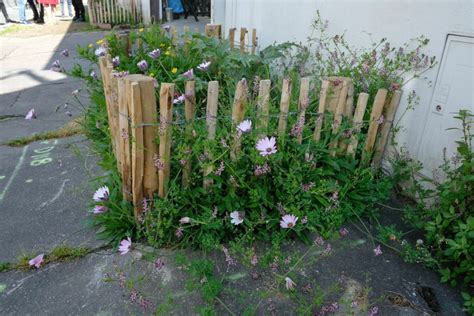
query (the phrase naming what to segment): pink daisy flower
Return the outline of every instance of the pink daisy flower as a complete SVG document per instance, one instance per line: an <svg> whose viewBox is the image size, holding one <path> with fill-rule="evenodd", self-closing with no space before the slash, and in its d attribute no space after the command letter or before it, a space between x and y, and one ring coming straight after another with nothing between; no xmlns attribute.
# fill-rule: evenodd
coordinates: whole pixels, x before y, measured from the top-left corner
<svg viewBox="0 0 474 316"><path fill-rule="evenodd" d="M256 145L256 149L260 151L260 155L265 156L273 154L277 152L276 144L276 140L274 136L270 138L266 137L264 138L259 140Z"/></svg>
<svg viewBox="0 0 474 316"><path fill-rule="evenodd" d="M26 114L25 119L28 120L36 119L36 114L34 109L32 109Z"/></svg>
<svg viewBox="0 0 474 316"><path fill-rule="evenodd" d="M103 187L99 187L93 196L93 200L97 202L106 201L109 199L109 190L107 186L101 186Z"/></svg>
<svg viewBox="0 0 474 316"><path fill-rule="evenodd" d="M244 120L237 126L237 130L243 133L245 133L251 130L252 122L249 120Z"/></svg>
<svg viewBox="0 0 474 316"><path fill-rule="evenodd" d="M44 254L41 254L30 260L29 261L29 265L30 267L35 266L36 268L40 268L41 265L44 261Z"/></svg>
<svg viewBox="0 0 474 316"><path fill-rule="evenodd" d="M124 255L126 254L130 251L132 246L132 242L129 236L128 238L123 240L120 242L119 251L122 254L120 255Z"/></svg>
<svg viewBox="0 0 474 316"><path fill-rule="evenodd" d="M285 283L286 289L290 291L291 290L296 286L296 284L293 280L288 277L285 277Z"/></svg>
<svg viewBox="0 0 474 316"><path fill-rule="evenodd" d="M283 228L293 228L295 225L298 219L299 218L293 215L288 215L288 214L283 216L280 222L280 226Z"/></svg>
<svg viewBox="0 0 474 316"><path fill-rule="evenodd" d="M236 211L230 213L231 221L231 223L235 225L239 225L239 224L243 223L244 219L244 217L243 213Z"/></svg>
<svg viewBox="0 0 474 316"><path fill-rule="evenodd" d="M102 214L108 211L108 207L101 205L97 205L94 207L93 214Z"/></svg>

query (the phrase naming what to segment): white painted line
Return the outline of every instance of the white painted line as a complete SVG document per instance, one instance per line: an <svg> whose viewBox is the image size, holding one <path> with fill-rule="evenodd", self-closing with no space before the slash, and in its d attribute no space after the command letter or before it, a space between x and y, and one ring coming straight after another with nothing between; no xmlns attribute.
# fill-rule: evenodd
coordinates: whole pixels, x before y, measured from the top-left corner
<svg viewBox="0 0 474 316"><path fill-rule="evenodd" d="M3 201L4 197L8 190L10 186L17 174L23 161L29 145L26 145L23 150L22 154L13 172L4 189L0 195L0 203Z"/></svg>

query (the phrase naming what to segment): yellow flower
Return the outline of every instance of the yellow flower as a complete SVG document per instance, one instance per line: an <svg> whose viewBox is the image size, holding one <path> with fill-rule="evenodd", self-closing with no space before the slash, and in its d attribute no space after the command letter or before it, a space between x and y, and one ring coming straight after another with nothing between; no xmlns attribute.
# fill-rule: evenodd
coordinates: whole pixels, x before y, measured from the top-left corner
<svg viewBox="0 0 474 316"><path fill-rule="evenodd" d="M144 30L144 28L140 28L139 31L139 32L143 32Z"/></svg>
<svg viewBox="0 0 474 316"><path fill-rule="evenodd" d="M102 45L104 41L103 40L102 38L100 41L99 39L96 43L99 45Z"/></svg>
<svg viewBox="0 0 474 316"><path fill-rule="evenodd" d="M150 78L151 77L155 77L155 74L153 73L149 73Z"/></svg>
<svg viewBox="0 0 474 316"><path fill-rule="evenodd" d="M166 46L163 42L162 44L161 42L160 47L165 47Z"/></svg>
<svg viewBox="0 0 474 316"><path fill-rule="evenodd" d="M173 74L177 73L178 69L175 67L174 68L173 67L171 71Z"/></svg>
<svg viewBox="0 0 474 316"><path fill-rule="evenodd" d="M93 44L91 42L88 46L88 48L93 48Z"/></svg>
<svg viewBox="0 0 474 316"><path fill-rule="evenodd" d="M169 56L170 55L171 55L170 51L168 49L165 53L165 55Z"/></svg>

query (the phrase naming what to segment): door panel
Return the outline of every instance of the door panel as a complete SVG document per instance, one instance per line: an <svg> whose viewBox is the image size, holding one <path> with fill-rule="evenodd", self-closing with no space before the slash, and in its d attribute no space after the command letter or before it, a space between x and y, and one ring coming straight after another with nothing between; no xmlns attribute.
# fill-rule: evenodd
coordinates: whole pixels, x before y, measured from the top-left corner
<svg viewBox="0 0 474 316"><path fill-rule="evenodd" d="M417 159L423 163L424 167L423 173L430 178L433 174L433 170L438 167L443 163L443 149L446 148L446 155L449 160L456 152L456 141L462 137L462 132L457 130L445 130L454 127L460 127L460 121L453 118L454 114L461 109L468 109L474 113L474 38L472 37L449 35L447 39L446 47L441 61L441 65L434 91L428 111L422 136L418 148Z"/></svg>

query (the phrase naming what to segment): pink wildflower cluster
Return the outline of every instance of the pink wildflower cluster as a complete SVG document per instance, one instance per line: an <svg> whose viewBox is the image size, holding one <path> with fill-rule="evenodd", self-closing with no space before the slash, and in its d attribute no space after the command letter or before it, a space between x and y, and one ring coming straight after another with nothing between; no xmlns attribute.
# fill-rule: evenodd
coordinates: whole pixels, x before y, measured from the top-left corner
<svg viewBox="0 0 474 316"><path fill-rule="evenodd" d="M375 306L371 307L368 311L368 315L367 313L368 316L373 316L377 314L378 314L378 312L379 310L377 306Z"/></svg>
<svg viewBox="0 0 474 316"><path fill-rule="evenodd" d="M155 154L153 160L154 160L154 164L157 170L164 170L165 166L163 161L161 160L157 154Z"/></svg>
<svg viewBox="0 0 474 316"><path fill-rule="evenodd" d="M220 176L225 169L225 166L224 161L220 161L220 164L216 171L215 172L214 171L215 175Z"/></svg>
<svg viewBox="0 0 474 316"><path fill-rule="evenodd" d="M290 135L294 137L298 137L303 134L302 133L305 121L305 120L304 116L301 116L292 128L290 132Z"/></svg>
<svg viewBox="0 0 474 316"><path fill-rule="evenodd" d="M266 161L263 165L257 165L254 170L254 175L258 177L259 176L261 176L271 172L271 169L269 165L268 165Z"/></svg>
<svg viewBox="0 0 474 316"><path fill-rule="evenodd" d="M339 306L337 302L334 302L334 303L327 305L323 306L316 314L318 316L323 316L329 313L335 313L339 308Z"/></svg>
<svg viewBox="0 0 474 316"><path fill-rule="evenodd" d="M306 192L313 188L315 186L314 182L308 182L310 183L302 184L301 183L301 187L302 191Z"/></svg>
<svg viewBox="0 0 474 316"><path fill-rule="evenodd" d="M337 190L335 191L334 191L332 195L329 199L330 204L331 203L326 209L326 211L330 211L339 207L339 191Z"/></svg>
<svg viewBox="0 0 474 316"><path fill-rule="evenodd" d="M236 265L237 263L236 259L231 256L228 249L224 246L222 246L222 249L225 255L225 260L227 263L229 268L232 265Z"/></svg>

